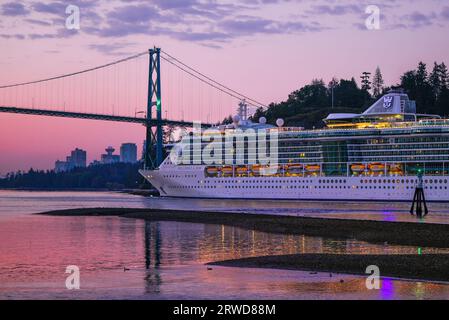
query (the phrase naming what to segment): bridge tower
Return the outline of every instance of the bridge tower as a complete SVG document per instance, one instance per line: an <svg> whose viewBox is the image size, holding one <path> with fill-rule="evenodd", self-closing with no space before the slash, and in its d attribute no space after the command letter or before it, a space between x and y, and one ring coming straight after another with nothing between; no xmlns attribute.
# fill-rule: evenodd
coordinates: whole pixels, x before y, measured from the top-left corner
<svg viewBox="0 0 449 320"><path fill-rule="evenodd" d="M148 93L146 120L146 138L144 164L145 168L152 170L158 168L163 160L163 146L162 112L161 93L161 70L160 57L161 49L155 47L149 50L149 70ZM153 116L154 107L156 108L155 113L155 119Z"/></svg>

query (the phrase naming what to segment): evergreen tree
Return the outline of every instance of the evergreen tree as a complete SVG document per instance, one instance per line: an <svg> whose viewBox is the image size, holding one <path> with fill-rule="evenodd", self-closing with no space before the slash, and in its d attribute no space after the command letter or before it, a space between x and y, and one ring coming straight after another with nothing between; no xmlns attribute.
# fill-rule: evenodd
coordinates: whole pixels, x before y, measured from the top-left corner
<svg viewBox="0 0 449 320"><path fill-rule="evenodd" d="M441 85L445 88L449 88L449 76L447 67L444 62L442 63L441 63L439 67L440 69L440 79Z"/></svg>
<svg viewBox="0 0 449 320"><path fill-rule="evenodd" d="M367 72L363 72L361 77L359 78L363 79L361 81L362 85L361 86L362 90L364 90L368 92L371 88L371 84L370 77L371 73Z"/></svg>
<svg viewBox="0 0 449 320"><path fill-rule="evenodd" d="M427 84L428 77L427 68L426 64L422 62L419 62L418 67L416 73L416 80L417 86L421 86L422 87L426 84Z"/></svg>
<svg viewBox="0 0 449 320"><path fill-rule="evenodd" d="M430 75L429 76L429 83L432 88L433 95L435 100L437 99L440 93L442 88L441 77L440 65L435 62L434 67Z"/></svg>
<svg viewBox="0 0 449 320"><path fill-rule="evenodd" d="M431 84L429 82L429 76L428 76L426 64L422 62L420 62L416 71L410 71L405 73L401 78L401 85L406 91L409 95L410 99L416 100L417 106L420 112L436 113L437 111L435 108L435 98Z"/></svg>
<svg viewBox="0 0 449 320"><path fill-rule="evenodd" d="M379 66L378 66L375 71L375 73L373 79L373 94L374 98L377 98L382 94L383 90L384 82L383 77L380 70Z"/></svg>

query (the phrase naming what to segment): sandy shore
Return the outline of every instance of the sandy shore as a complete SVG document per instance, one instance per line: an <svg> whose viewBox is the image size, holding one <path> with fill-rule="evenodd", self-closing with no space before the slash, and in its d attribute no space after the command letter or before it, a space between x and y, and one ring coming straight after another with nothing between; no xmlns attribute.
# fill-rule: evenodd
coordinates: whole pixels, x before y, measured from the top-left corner
<svg viewBox="0 0 449 320"><path fill-rule="evenodd" d="M297 254L293 255L269 256L247 258L214 262L208 264L232 267L265 268L329 272L367 275L365 272L368 265L375 265L379 267L381 277L385 276L410 279L414 279L438 281L449 281L449 255L440 254L422 255L344 255L322 254Z"/></svg>
<svg viewBox="0 0 449 320"><path fill-rule="evenodd" d="M131 218L137 218L155 221L171 221L225 225L271 233L314 236L342 239L356 239L373 243L384 243L428 247L449 248L449 224L434 224L403 222L370 221L366 220L334 219L267 215L240 213L218 212L206 212L158 209L107 208L87 208L85 209L77 209L53 211L40 214L63 216L119 216Z"/></svg>

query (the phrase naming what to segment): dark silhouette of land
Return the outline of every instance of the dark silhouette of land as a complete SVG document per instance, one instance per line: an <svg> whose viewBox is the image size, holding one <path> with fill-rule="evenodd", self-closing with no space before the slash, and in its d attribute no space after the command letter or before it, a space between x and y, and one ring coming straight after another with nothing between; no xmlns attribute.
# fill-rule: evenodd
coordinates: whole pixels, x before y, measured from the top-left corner
<svg viewBox="0 0 449 320"><path fill-rule="evenodd" d="M266 256L245 258L208 263L208 265L215 265L231 267L260 268L264 268L328 272L367 275L365 272L368 266L373 265L379 267L380 272L380 276L398 277L399 278L441 281L449 281L449 274L447 271L449 267L449 254L400 255L361 255L353 254L349 255L343 254L296 254L292 255Z"/></svg>
<svg viewBox="0 0 449 320"><path fill-rule="evenodd" d="M138 172L140 164L117 163L115 164L96 165L85 168L75 168L69 171L56 173L52 170L42 171L38 171L31 169L27 172L9 173L5 179L0 179L0 188L9 189L64 190L74 190L78 189L91 190L104 189L111 190L132 189L146 186L143 178Z"/></svg>

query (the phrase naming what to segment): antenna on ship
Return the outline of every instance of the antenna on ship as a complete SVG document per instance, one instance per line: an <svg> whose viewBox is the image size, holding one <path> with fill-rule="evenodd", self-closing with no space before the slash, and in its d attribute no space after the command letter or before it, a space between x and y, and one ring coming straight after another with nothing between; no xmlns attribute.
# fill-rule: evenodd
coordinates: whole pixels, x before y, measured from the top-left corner
<svg viewBox="0 0 449 320"><path fill-rule="evenodd" d="M248 106L245 99L239 103L238 114L240 118L240 120L246 121L248 118Z"/></svg>
<svg viewBox="0 0 449 320"><path fill-rule="evenodd" d="M410 210L411 215L414 215L415 213L418 218L422 218L426 216L428 214L428 210L424 194L423 181L423 175L421 169L419 169L418 172L418 182L417 186L415 190L414 196L411 209ZM415 211L415 204L416 206L416 213ZM423 206L424 208L424 215L423 212Z"/></svg>

